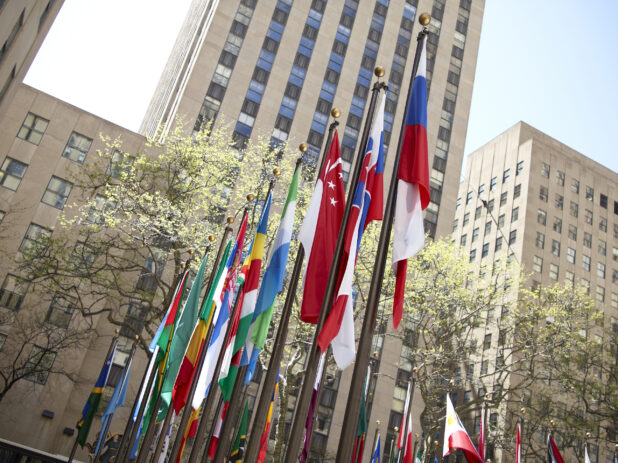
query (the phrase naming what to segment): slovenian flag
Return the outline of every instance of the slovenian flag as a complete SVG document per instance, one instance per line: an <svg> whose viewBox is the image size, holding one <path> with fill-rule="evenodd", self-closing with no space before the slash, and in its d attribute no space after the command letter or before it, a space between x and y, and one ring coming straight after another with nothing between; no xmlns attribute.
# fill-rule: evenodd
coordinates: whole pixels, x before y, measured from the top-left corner
<svg viewBox="0 0 618 463"><path fill-rule="evenodd" d="M283 290L283 286L293 228L296 205L299 174L301 169L299 165L296 169L289 187L281 218L279 229L273 245L273 251L263 277L259 292L253 317L253 328L249 340L254 344L245 381L245 385L251 381L260 351L264 346L272 317L274 302L277 294Z"/></svg>
<svg viewBox="0 0 618 463"><path fill-rule="evenodd" d="M443 457L450 454L451 449L459 449L463 451L466 457L467 463L484 463L483 459L479 455L470 438L453 407L449 394L447 392L446 399L446 408L445 427L443 449Z"/></svg>
<svg viewBox="0 0 618 463"><path fill-rule="evenodd" d="M323 353L331 342L335 360L340 369L345 368L355 361L355 344L353 310L353 275L358 252L364 231L369 223L374 220L382 220L383 212L383 133L385 100L383 98L375 115L370 137L367 144L357 187L354 193L353 201L345 237L343 261L345 268L334 305L317 339L318 345Z"/></svg>
<svg viewBox="0 0 618 463"><path fill-rule="evenodd" d="M424 232L422 211L428 206L430 199L428 161L427 128L426 35L423 40L418 68L413 84L405 120L404 135L401 148L394 221L394 235L392 256L394 269L396 273L396 284L394 298L393 323L396 330L402 318L407 265L407 259L416 254L424 246Z"/></svg>

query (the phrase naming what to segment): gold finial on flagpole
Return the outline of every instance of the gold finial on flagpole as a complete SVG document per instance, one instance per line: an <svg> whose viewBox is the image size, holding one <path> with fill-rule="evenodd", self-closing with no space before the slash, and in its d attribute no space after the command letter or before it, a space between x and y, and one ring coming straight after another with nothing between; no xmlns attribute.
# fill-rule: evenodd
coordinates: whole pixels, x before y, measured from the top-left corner
<svg viewBox="0 0 618 463"><path fill-rule="evenodd" d="M380 66L376 66L374 70L374 74L379 78L384 76L385 75L385 71L384 67Z"/></svg>
<svg viewBox="0 0 618 463"><path fill-rule="evenodd" d="M308 145L305 143L301 143L299 146L299 151L303 153L307 151L308 149Z"/></svg>
<svg viewBox="0 0 618 463"><path fill-rule="evenodd" d="M232 216L228 216L226 220L228 224L230 224L234 223L234 217Z"/></svg>
<svg viewBox="0 0 618 463"><path fill-rule="evenodd" d="M276 178L277 177L281 175L281 171L280 168L276 167L273 170L273 174Z"/></svg>
<svg viewBox="0 0 618 463"><path fill-rule="evenodd" d="M211 235L208 236L208 240L211 242L215 241L216 237L215 236L211 234Z"/></svg>
<svg viewBox="0 0 618 463"><path fill-rule="evenodd" d="M253 201L255 197L254 194L250 193L248 194L247 194L246 198L248 202L252 202Z"/></svg>
<svg viewBox="0 0 618 463"><path fill-rule="evenodd" d="M331 116L336 119L340 117L341 113L339 109L337 108L333 108L331 111Z"/></svg>
<svg viewBox="0 0 618 463"><path fill-rule="evenodd" d="M428 13L422 13L419 18L419 22L421 25L425 27L426 26L430 23L431 17Z"/></svg>

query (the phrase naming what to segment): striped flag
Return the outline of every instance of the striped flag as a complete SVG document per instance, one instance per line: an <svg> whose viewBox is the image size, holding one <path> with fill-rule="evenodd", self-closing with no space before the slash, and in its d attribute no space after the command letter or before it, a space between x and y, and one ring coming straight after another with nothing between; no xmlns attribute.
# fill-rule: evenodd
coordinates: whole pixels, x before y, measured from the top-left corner
<svg viewBox="0 0 618 463"><path fill-rule="evenodd" d="M216 309L212 320L216 320L211 337L203 367L197 383L196 389L192 403L193 409L198 409L201 405L209 390L212 382L217 361L222 348L225 335L230 316L232 299L233 298L239 271L247 225L247 214L245 214L234 246L228 258L224 272L226 276L221 289L221 296L215 299Z"/></svg>
<svg viewBox="0 0 618 463"><path fill-rule="evenodd" d="M551 431L548 436L547 460L547 463L566 463L562 456L555 442L551 433Z"/></svg>
<svg viewBox="0 0 618 463"><path fill-rule="evenodd" d="M378 433L376 444L373 455L371 461L371 463L380 463L381 459L380 458L380 436Z"/></svg>
<svg viewBox="0 0 618 463"><path fill-rule="evenodd" d="M264 346L272 317L275 298L279 292L283 291L283 286L293 228L296 205L299 175L301 169L299 165L296 169L289 187L284 207L282 212L280 226L272 248L273 248L269 263L265 271L260 288L253 317L253 327L250 340L254 345L246 375L245 384L249 383L254 373L260 351Z"/></svg>
<svg viewBox="0 0 618 463"><path fill-rule="evenodd" d="M402 318L407 266L407 259L416 254L424 246L424 233L422 212L428 205L430 200L427 139L427 114L426 47L427 35L423 40L418 69L415 77L405 120L404 136L401 148L394 221L394 235L392 256L396 277L393 312L393 323L396 330Z"/></svg>
<svg viewBox="0 0 618 463"><path fill-rule="evenodd" d="M375 115L371 132L367 145L358 183L354 193L352 206L345 236L343 262L345 262L345 268L334 305L317 339L321 351L325 352L331 342L335 360L340 369L345 368L355 361L355 345L353 307L353 276L358 252L361 242L363 233L369 223L375 220L382 220L383 212L383 132L385 99L383 98Z"/></svg>
<svg viewBox="0 0 618 463"><path fill-rule="evenodd" d="M187 439L196 435L199 418L200 410L199 408L197 409L192 409L188 424L183 435L180 448L177 456L176 463L179 463L181 459L186 443ZM162 456L166 456L166 452L162 452Z"/></svg>
<svg viewBox="0 0 618 463"><path fill-rule="evenodd" d="M519 422L517 427L516 440L515 459L515 463L521 463L521 422Z"/></svg>
<svg viewBox="0 0 618 463"><path fill-rule="evenodd" d="M399 434L397 444L397 446L400 450L404 446L406 433L405 434L405 430L407 423L407 419L408 411L410 406L411 388L411 384L409 381L408 385L404 407L401 424L399 430Z"/></svg>
<svg viewBox="0 0 618 463"><path fill-rule="evenodd" d="M406 436L404 454L403 459L403 463L413 463L414 455L413 456L412 433L412 412L411 405L409 411L408 409L407 419Z"/></svg>
<svg viewBox="0 0 618 463"><path fill-rule="evenodd" d="M246 440L248 423L248 403L249 402L245 401L245 405L241 419L238 429L237 435L234 442L230 456L229 461L230 463L243 461L246 444Z"/></svg>
<svg viewBox="0 0 618 463"><path fill-rule="evenodd" d="M208 451L208 455L212 460L216 453L217 446L221 431L223 422L226 416L229 402L225 402L221 408L218 414L216 423L212 435L209 445Z"/></svg>
<svg viewBox="0 0 618 463"><path fill-rule="evenodd" d="M278 388L279 382L279 372L277 375L277 379L271 400L269 408L266 422L265 427L260 439L260 448L258 456L257 463L263 463L265 459L267 450L270 430L275 399Z"/></svg>
<svg viewBox="0 0 618 463"><path fill-rule="evenodd" d="M483 461L485 458L484 454L485 442L485 408L486 406L484 400L482 404L480 422L480 426L478 446L478 452L480 456Z"/></svg>
<svg viewBox="0 0 618 463"><path fill-rule="evenodd" d="M443 456L449 455L452 449L459 449L463 451L466 457L467 463L484 463L484 460L479 455L470 438L453 407L449 394L447 392L446 399L446 408L445 427L443 449Z"/></svg>
<svg viewBox="0 0 618 463"><path fill-rule="evenodd" d="M84 444L85 445L91 425L98 408L107 380L116 348L117 338L114 337L113 346L110 350L110 354L106 359L98 378L91 392L83 409L80 417L76 425L78 432L77 441L83 449Z"/></svg>

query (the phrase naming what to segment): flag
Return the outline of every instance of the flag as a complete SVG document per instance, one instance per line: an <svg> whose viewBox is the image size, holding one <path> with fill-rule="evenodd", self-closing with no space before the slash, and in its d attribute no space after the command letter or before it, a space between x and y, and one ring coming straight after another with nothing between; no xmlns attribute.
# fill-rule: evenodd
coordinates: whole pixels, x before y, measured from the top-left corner
<svg viewBox="0 0 618 463"><path fill-rule="evenodd" d="M549 433L548 438L547 461L547 463L564 463L564 460L560 453L551 433Z"/></svg>
<svg viewBox="0 0 618 463"><path fill-rule="evenodd" d="M405 447L403 459L403 463L412 463L414 457L413 453L412 438L412 413L411 408L408 410L407 419L407 430L405 443Z"/></svg>
<svg viewBox="0 0 618 463"><path fill-rule="evenodd" d="M181 459L186 443L187 439L196 435L197 431L198 423L199 419L200 409L192 409L187 427L185 429L178 454L176 459L176 463L179 463ZM163 452L162 457L167 453Z"/></svg>
<svg viewBox="0 0 618 463"><path fill-rule="evenodd" d="M239 271L239 266L242 261L242 253L247 225L247 214L245 214L239 230L237 238L228 259L223 273L226 275L218 290L216 290L215 295L220 294L220 296L215 298L215 312L213 316L215 323L206 355L203 367L198 380L192 404L193 409L198 409L201 405L209 390L211 385L218 358L222 348L230 316L232 299L233 299L237 279Z"/></svg>
<svg viewBox="0 0 618 463"><path fill-rule="evenodd" d="M271 400L269 408L266 422L265 427L260 439L260 448L257 461L256 463L264 463L266 455L269 435L275 399L278 388L279 382L279 374L277 374L277 379Z"/></svg>
<svg viewBox="0 0 618 463"><path fill-rule="evenodd" d="M482 405L481 413L480 426L478 446L478 452L483 462L485 458L484 452L485 442L485 402L483 402Z"/></svg>
<svg viewBox="0 0 618 463"><path fill-rule="evenodd" d="M422 463L422 456L420 448L417 452L415 463Z"/></svg>
<svg viewBox="0 0 618 463"><path fill-rule="evenodd" d="M164 439L162 448L156 463L165 463L167 459L167 451L168 451L171 434L173 427L173 423L176 416L172 414L168 428L164 435Z"/></svg>
<svg viewBox="0 0 618 463"><path fill-rule="evenodd" d="M231 239L227 244L213 279L213 283L203 303L198 317L199 321L194 330L185 354L174 385L172 398L176 414L178 414L186 402L194 376L198 360L204 347L205 338L212 322L214 300L216 292L221 281L224 277L224 270L230 252L231 244Z"/></svg>
<svg viewBox="0 0 618 463"><path fill-rule="evenodd" d="M117 384L105 410L102 417L101 427L101 431L95 450L95 455L98 454L100 446L105 442L106 438L103 434L108 422L113 418L116 408L124 406L126 395L127 385L129 381L130 372L132 360L129 360L128 364L125 367L127 372L121 384Z"/></svg>
<svg viewBox="0 0 618 463"><path fill-rule="evenodd" d="M299 165L295 171L287 193L286 201L281 216L281 221L277 235L272 246L273 251L263 276L253 317L254 326L251 335L251 341L254 345L245 381L245 385L250 382L254 372L260 350L264 347L273 313L273 307L276 295L283 290L283 286L293 228L297 197L299 175L301 170Z"/></svg>
<svg viewBox="0 0 618 463"><path fill-rule="evenodd" d="M246 276L243 287L244 295L240 318L233 349L234 354L244 348L241 359L240 366L248 365L253 351L253 344L251 340L252 331L255 319L255 311L258 294L258 289L263 259L265 242L268 229L268 223L270 208L272 200L272 192L270 192L265 203L251 248ZM237 374L237 370L231 370L227 375L231 374L230 379L235 378Z"/></svg>
<svg viewBox="0 0 618 463"><path fill-rule="evenodd" d="M586 443L585 445L585 463L591 463L591 461L589 457L588 449L588 445Z"/></svg>
<svg viewBox="0 0 618 463"><path fill-rule="evenodd" d="M383 141L384 107L385 101L383 97L375 115L371 132L366 148L358 183L354 193L352 205L345 235L343 260L345 266L335 302L317 339L321 351L325 352L331 342L335 360L340 369L344 369L355 361L355 345L353 307L353 276L358 252L361 242L363 233L369 223L375 220L382 220L383 212Z"/></svg>
<svg viewBox="0 0 618 463"><path fill-rule="evenodd" d="M376 444L372 458L371 463L380 463L380 436L378 433Z"/></svg>
<svg viewBox="0 0 618 463"><path fill-rule="evenodd" d="M304 463L307 459L309 451L310 438L313 424L313 420L318 398L321 379L325 361L325 354L321 354L319 360L318 366L311 398L305 425L306 431L300 462Z"/></svg>
<svg viewBox="0 0 618 463"><path fill-rule="evenodd" d="M515 463L521 463L521 423L517 423L517 436L515 439Z"/></svg>
<svg viewBox="0 0 618 463"><path fill-rule="evenodd" d="M411 384L409 381L408 385L402 418L401 424L399 430L399 434L397 442L397 447L401 450L405 443L405 437L406 435L405 430L407 423L407 419L408 411L410 406L411 388Z"/></svg>
<svg viewBox="0 0 618 463"><path fill-rule="evenodd" d="M216 453L217 446L219 437L221 432L222 425L227 413L229 402L225 402L220 408L214 430L213 431L209 445L208 455L212 460Z"/></svg>
<svg viewBox="0 0 618 463"><path fill-rule="evenodd" d="M85 445L92 421L97 411L107 380L116 348L117 338L114 338L109 356L107 357L97 380L91 392L83 409L80 417L76 425L78 432L77 441L83 449L84 444Z"/></svg>
<svg viewBox="0 0 618 463"><path fill-rule="evenodd" d="M167 364L167 369L161 390L161 410L159 413L159 419L163 419L171 402L174 384L192 333L196 323L199 313L199 303L206 264L208 259L208 253L203 258L178 321L174 334L171 340Z"/></svg>
<svg viewBox="0 0 618 463"><path fill-rule="evenodd" d="M352 460L353 462L358 461L362 461L365 440L368 427L366 409L366 403L371 375L371 367L369 364L367 371L364 390L362 395L357 425L354 452ZM358 444L360 439L360 447Z"/></svg>
<svg viewBox="0 0 618 463"><path fill-rule="evenodd" d="M468 463L484 463L473 444L470 438L453 407L449 394L447 392L446 399L446 407L445 426L443 450L443 456L449 455L451 449L459 449L464 452Z"/></svg>
<svg viewBox="0 0 618 463"><path fill-rule="evenodd" d="M229 461L230 463L243 461L246 444L246 440L248 420L248 402L245 402L245 405L240 423L234 443L230 455Z"/></svg>
<svg viewBox="0 0 618 463"><path fill-rule="evenodd" d="M338 135L335 130L330 148L320 173L299 233L298 238L304 248L307 258L300 318L307 323L317 324L326 287L334 253L339 230L344 211L345 195L343 181L342 165Z"/></svg>
<svg viewBox="0 0 618 463"><path fill-rule="evenodd" d="M428 163L427 128L426 42L428 37L424 36L419 63L408 105L397 177L397 193L394 220L394 235L392 256L396 277L393 312L393 323L396 330L402 318L407 265L407 259L416 254L424 246L424 235L422 211L428 206L430 199Z"/></svg>

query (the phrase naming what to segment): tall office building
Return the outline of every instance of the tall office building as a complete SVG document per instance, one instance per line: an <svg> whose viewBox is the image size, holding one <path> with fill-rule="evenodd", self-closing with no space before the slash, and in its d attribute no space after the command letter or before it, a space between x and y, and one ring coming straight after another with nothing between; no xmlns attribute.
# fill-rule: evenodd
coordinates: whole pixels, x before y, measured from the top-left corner
<svg viewBox="0 0 618 463"><path fill-rule="evenodd" d="M29 0L7 0L0 3L0 42L2 46L0 50L0 117L4 114L14 95L15 89L25 76L34 58L62 5L64 0L49 0L45 1Z"/></svg>
<svg viewBox="0 0 618 463"><path fill-rule="evenodd" d="M529 284L550 287L558 281L584 285L605 315L604 326L618 328L618 217L617 174L521 121L467 157L465 175L460 185L452 236L474 264L491 266L493 261L509 256L521 264L526 273L531 273ZM484 362L479 358L475 364L474 378L492 373L498 354L500 339L497 322L478 328L479 345L483 345ZM613 443L611 448L591 447L593 461L613 461ZM600 423L599 432L605 433L606 423ZM500 410L499 422L503 423L505 410ZM517 290L513 288L512 298L517 298ZM556 396L557 401L566 399Z"/></svg>
<svg viewBox="0 0 618 463"><path fill-rule="evenodd" d="M238 1L194 0L141 128L142 135L153 135L159 125L168 131L179 116L196 130L209 121L231 124L238 143L259 135L268 136L273 144L308 142L307 164L315 164L325 140L331 108L338 107L342 114L339 127L346 177L357 149L376 66L383 66L388 87L385 116L387 167L389 173L401 126L419 26L417 19L421 12L430 13L427 78L429 87L428 120L431 202L425 213L425 229L432 237L450 233L454 215L485 0L368 0L242 0ZM27 301L29 296L10 269L23 237L33 237L54 226L59 210L76 194L65 173L78 168L90 152L102 147L97 134L122 135L129 150L143 148L146 139L22 84L0 126L0 146L8 147L0 155L19 168L14 189L0 188L0 209L12 238L3 243L3 294ZM86 398L88 384L74 384L61 377L32 385L37 399L21 409L17 404L1 405L11 419L0 425L1 436L53 452L66 453L71 444L69 435L82 405L66 399L73 394ZM407 332L403 326L396 337L388 327L374 337L375 367L380 369L371 386L371 424L367 435L372 435L378 419L387 447L401 419L410 367L406 354ZM326 378L313 441L312 459L328 461L336 452L351 373L349 369ZM68 364L84 378L93 378L102 360L104 340L93 340L89 347L73 357ZM112 329L102 316L95 323L98 331L109 335ZM59 304L46 304L44 312L55 316ZM29 432L36 425L41 437L35 441ZM69 310L61 323L76 323ZM0 300L1 311L16 310ZM18 203L30 206L15 215Z"/></svg>

